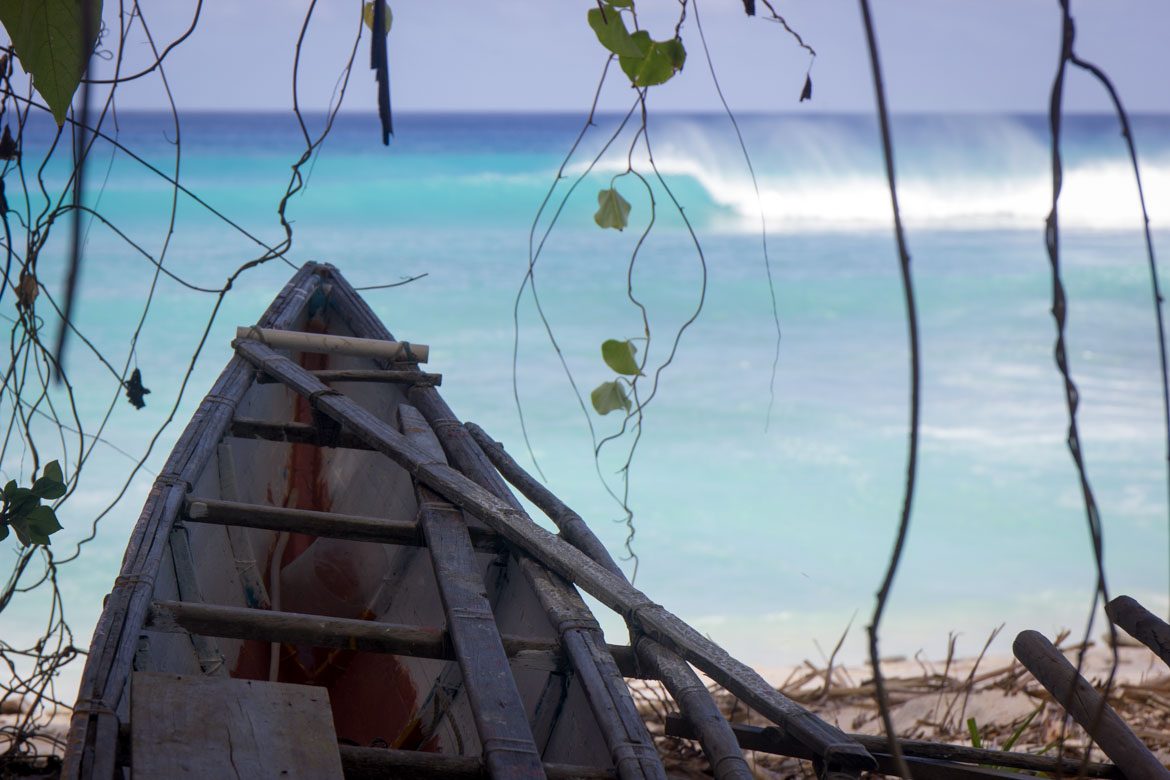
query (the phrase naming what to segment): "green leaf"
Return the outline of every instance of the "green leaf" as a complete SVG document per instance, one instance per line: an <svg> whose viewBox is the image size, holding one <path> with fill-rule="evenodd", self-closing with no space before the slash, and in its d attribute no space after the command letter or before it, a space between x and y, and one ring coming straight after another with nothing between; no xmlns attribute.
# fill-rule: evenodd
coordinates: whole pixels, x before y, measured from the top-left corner
<svg viewBox="0 0 1170 780"><path fill-rule="evenodd" d="M618 409L630 410L631 404L622 383L617 380L603 383L593 390L591 394L591 401L594 408L601 416Z"/></svg>
<svg viewBox="0 0 1170 780"><path fill-rule="evenodd" d="M10 482L6 484L3 490L3 495L6 500L10 500L14 496L18 486L15 480L10 480Z"/></svg>
<svg viewBox="0 0 1170 780"><path fill-rule="evenodd" d="M54 481L46 477L42 477L35 482L32 488L32 494L43 499L53 500L64 496L67 491L65 484Z"/></svg>
<svg viewBox="0 0 1170 780"><path fill-rule="evenodd" d="M4 540L8 537L9 533L9 528L7 524L3 522L0 522L0 541Z"/></svg>
<svg viewBox="0 0 1170 780"><path fill-rule="evenodd" d="M374 15L375 7L372 1L363 2L362 17L365 24L372 32L374 27ZM388 35L392 26L393 17L391 9L388 3L384 3L384 34Z"/></svg>
<svg viewBox="0 0 1170 780"><path fill-rule="evenodd" d="M39 0L35 3L24 0L0 0L0 21L8 33L22 68L32 76L33 84L50 108L59 127L63 124L72 100L86 66L89 54L93 51L100 25L102 0ZM83 2L88 4L92 30L83 31Z"/></svg>
<svg viewBox="0 0 1170 780"><path fill-rule="evenodd" d="M683 67L686 57L685 49L680 39L675 38L665 41L652 41L646 31L638 31L630 35L630 40L638 50L637 56L625 55L619 57L619 62L623 70L636 86L645 87L664 83Z"/></svg>
<svg viewBox="0 0 1170 780"><path fill-rule="evenodd" d="M600 8L593 8L588 11L587 15L588 23L595 33L599 41L607 50L622 57L641 57L641 51L633 41L631 36L620 13L612 8L607 14Z"/></svg>
<svg viewBox="0 0 1170 780"><path fill-rule="evenodd" d="M979 731L974 717L969 717L966 723L969 735L972 742L972 746L977 749L982 748L982 745Z"/></svg>
<svg viewBox="0 0 1170 780"><path fill-rule="evenodd" d="M597 225L603 228L613 228L622 231L628 224L628 217L630 210L630 204L613 188L599 191L598 196L599 210L594 214L594 219Z"/></svg>
<svg viewBox="0 0 1170 780"><path fill-rule="evenodd" d="M610 339L602 343L601 350L603 359L608 366L619 374L630 376L641 375L635 356L637 347L629 340L622 341Z"/></svg>
<svg viewBox="0 0 1170 780"><path fill-rule="evenodd" d="M633 0L603 0L608 6L616 8L633 8Z"/></svg>
<svg viewBox="0 0 1170 780"><path fill-rule="evenodd" d="M50 544L49 536L62 529L52 508L42 505L33 509L28 515L25 529L30 542L34 544Z"/></svg>
<svg viewBox="0 0 1170 780"><path fill-rule="evenodd" d="M64 483L63 473L59 463L56 459L46 464L42 472L42 478L51 480L58 483Z"/></svg>

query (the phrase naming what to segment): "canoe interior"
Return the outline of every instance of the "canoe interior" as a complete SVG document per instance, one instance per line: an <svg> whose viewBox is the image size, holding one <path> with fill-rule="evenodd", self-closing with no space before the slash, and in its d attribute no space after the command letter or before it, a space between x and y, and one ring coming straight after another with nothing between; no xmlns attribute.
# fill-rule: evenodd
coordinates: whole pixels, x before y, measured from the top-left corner
<svg viewBox="0 0 1170 780"><path fill-rule="evenodd" d="M442 628L446 623L427 549L187 522L174 530L155 583L154 601L189 601ZM146 629L135 658L134 670L186 674L227 674L234 678L317 685L327 688L339 743L479 756L481 747L457 663L348 650L272 644L256 640L212 639ZM403 469L378 452L228 436L193 483L190 500L216 499L407 521L414 521L418 507L411 478ZM544 762L604 766L608 750L580 687L565 670L514 659L511 667ZM515 562L507 553L478 552L476 558L501 633L553 641L557 635ZM307 402L279 383L252 383L237 407L235 418L280 422L316 423ZM335 386L383 420L396 425L398 405L409 403L404 385L348 382ZM340 313L320 294L290 329L353 336ZM381 368L370 359L283 351L285 355L311 370Z"/></svg>

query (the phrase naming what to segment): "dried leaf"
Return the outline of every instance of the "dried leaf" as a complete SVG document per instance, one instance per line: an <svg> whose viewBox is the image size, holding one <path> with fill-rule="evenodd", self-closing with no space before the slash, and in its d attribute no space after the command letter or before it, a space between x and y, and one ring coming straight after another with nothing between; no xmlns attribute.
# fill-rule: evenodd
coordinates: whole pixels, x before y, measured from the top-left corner
<svg viewBox="0 0 1170 780"><path fill-rule="evenodd" d="M130 403L137 409L141 409L145 407L144 395L148 394L152 391L142 385L140 369L136 368L132 373L130 378L125 384L127 397Z"/></svg>
<svg viewBox="0 0 1170 780"><path fill-rule="evenodd" d="M591 401L594 408L599 414L604 415L619 409L630 410L631 404L629 399L621 382L617 380L603 383L593 390L591 394Z"/></svg>

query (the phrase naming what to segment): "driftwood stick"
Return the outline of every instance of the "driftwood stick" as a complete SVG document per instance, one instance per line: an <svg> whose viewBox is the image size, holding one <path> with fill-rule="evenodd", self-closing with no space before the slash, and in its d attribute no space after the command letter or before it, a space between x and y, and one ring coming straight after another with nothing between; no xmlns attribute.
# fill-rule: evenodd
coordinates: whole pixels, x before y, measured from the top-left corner
<svg viewBox="0 0 1170 780"><path fill-rule="evenodd" d="M238 353L258 368L277 377L297 393L309 399L316 409L348 428L372 446L382 451L414 476L448 500L477 517L509 541L559 575L575 583L655 640L674 650L762 714L783 727L820 757L830 769L864 770L876 766L869 752L838 730L778 692L753 669L739 661L669 611L559 537L536 525L522 509L513 507L448 465L435 463L382 420L312 377L305 369L257 341L244 339L234 342Z"/></svg>
<svg viewBox="0 0 1170 780"><path fill-rule="evenodd" d="M716 778L748 780L754 776L731 729L719 710L710 693L684 659L645 637L633 641L639 660L647 666L653 676L662 681L686 718L691 722ZM466 422L465 427L490 461L505 478L555 523L564 539L615 575L625 578L619 566L582 518L549 490L529 474L495 441L480 426Z"/></svg>
<svg viewBox="0 0 1170 780"><path fill-rule="evenodd" d="M928 759L935 761L958 762L994 767L1058 774L1075 777L1081 772L1082 762L1074 758L1059 758L1033 754L985 749L920 740L899 739L899 743L907 760ZM740 724L729 724L742 748L771 754L798 757L807 756L807 749L778 729ZM888 751L888 740L884 735L850 734L854 739L871 751L884 771L892 768ZM697 732L687 719L674 714L667 714L666 731L667 736L695 739ZM1112 764L1091 762L1084 766L1084 777L1124 779L1121 771ZM920 777L917 766L911 763L915 779Z"/></svg>
<svg viewBox="0 0 1170 780"><path fill-rule="evenodd" d="M293 532L322 537L421 547L425 542L418 524L412 521L397 521L381 518L260 505L211 499L189 498L187 504L187 515L191 522L195 522ZM498 552L504 545L503 539L493 532L479 527L469 528L473 546L481 551Z"/></svg>
<svg viewBox="0 0 1170 780"><path fill-rule="evenodd" d="M287 349L297 351L335 354L425 363L429 356L429 346L421 344L296 331L254 326L239 326L236 333L237 339L253 339L276 349Z"/></svg>
<svg viewBox="0 0 1170 780"><path fill-rule="evenodd" d="M1123 595L1112 600L1106 607L1107 614L1112 621L1159 656L1164 663L1170 666L1170 626L1155 615L1144 608L1141 604L1131 597Z"/></svg>
<svg viewBox="0 0 1170 780"><path fill-rule="evenodd" d="M1040 633L1028 630L1020 633L1013 644L1014 655L1089 734L1129 780L1151 780L1167 778L1167 770L1134 734L1098 692L1078 673L1076 669L1052 643Z"/></svg>
<svg viewBox="0 0 1170 780"><path fill-rule="evenodd" d="M454 756L415 751L341 745L339 749L345 780L446 780L450 778L472 778L479 780L487 775L483 760L475 757ZM612 769L551 763L544 763L542 769L550 780L605 780L617 777Z"/></svg>

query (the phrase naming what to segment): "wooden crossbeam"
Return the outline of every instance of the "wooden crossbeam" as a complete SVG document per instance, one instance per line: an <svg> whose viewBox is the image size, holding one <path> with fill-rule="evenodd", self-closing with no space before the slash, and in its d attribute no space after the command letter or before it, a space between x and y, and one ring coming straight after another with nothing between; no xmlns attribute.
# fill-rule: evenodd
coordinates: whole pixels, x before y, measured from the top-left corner
<svg viewBox="0 0 1170 780"><path fill-rule="evenodd" d="M919 740L900 739L899 744L907 761L956 762L979 765L976 769L984 771L991 767L1060 774L1071 777L1111 778L1120 780L1124 777L1115 765L1092 762L1085 764L1085 774L1081 775L1082 761L1072 758L1060 759L1043 755L984 749ZM741 748L772 754L803 758L810 757L806 748L778 729L740 724L729 724ZM888 753L889 745L887 738L881 735L851 734L854 739L872 752L882 772L897 774L897 767ZM699 733L686 717L668 713L665 728L666 736L695 739ZM920 774L918 763L910 763L914 777L942 776L936 763L927 768L928 774ZM955 775L955 777L1004 777L1003 771L992 775ZM963 771L970 771L971 767L957 767ZM1019 773L1009 776L1019 778Z"/></svg>
<svg viewBox="0 0 1170 780"><path fill-rule="evenodd" d="M146 622L146 629L165 632L184 632L224 638L247 639L300 645L337 648L441 660L455 660L448 632L439 628L396 624L267 610L155 600L151 605ZM560 647L556 641L505 634L501 638L506 655L515 662L538 668L555 669L561 665ZM625 676L638 677L633 649L623 645L607 645L608 650Z"/></svg>
<svg viewBox="0 0 1170 780"><path fill-rule="evenodd" d="M234 418L231 423L229 435L237 438L256 439L297 444L305 444L322 447L371 450L370 446L356 436L344 431L331 436L322 434L317 427L305 423L256 420L249 418Z"/></svg>
<svg viewBox="0 0 1170 780"><path fill-rule="evenodd" d="M831 725L778 692L753 669L739 661L669 611L565 541L535 524L523 510L512 506L446 464L435 463L390 426L340 393L331 390L300 366L258 342L240 338L234 343L238 354L262 370L278 378L297 393L311 400L314 408L347 428L403 466L409 473L448 500L472 514L550 570L574 583L618 613L654 640L671 648L766 717L784 727L832 769L863 770L877 766L864 747Z"/></svg>
<svg viewBox="0 0 1170 780"><path fill-rule="evenodd" d="M346 780L447 780L451 778L483 778L486 764L478 757L453 756L424 752L340 745L339 752ZM617 773L611 769L553 763L544 763L541 768L549 780L613 780Z"/></svg>
<svg viewBox="0 0 1170 780"><path fill-rule="evenodd" d="M447 628L483 749L484 764L490 776L502 780L514 778L538 780L546 775L527 718L526 709L511 671L462 513L425 486L415 483L415 491L419 506L418 524L424 533L447 623ZM444 460L443 452L429 425L419 412L411 406L403 404L398 409L399 425L407 439L437 460Z"/></svg>
<svg viewBox="0 0 1170 780"><path fill-rule="evenodd" d="M398 521L381 518L269 506L211 499L189 498L187 502L187 517L194 522L303 533L314 536L360 541L413 546L423 546L425 540L418 523L413 521ZM480 528L471 528L470 532L472 546L479 551L498 552L504 547L504 540L493 532Z"/></svg>
<svg viewBox="0 0 1170 780"><path fill-rule="evenodd" d="M351 382L396 384L426 386L439 386L442 382L442 375L414 370L352 369L323 369L310 371L314 376L325 383ZM276 383L278 381L262 374L257 380L260 384Z"/></svg>

